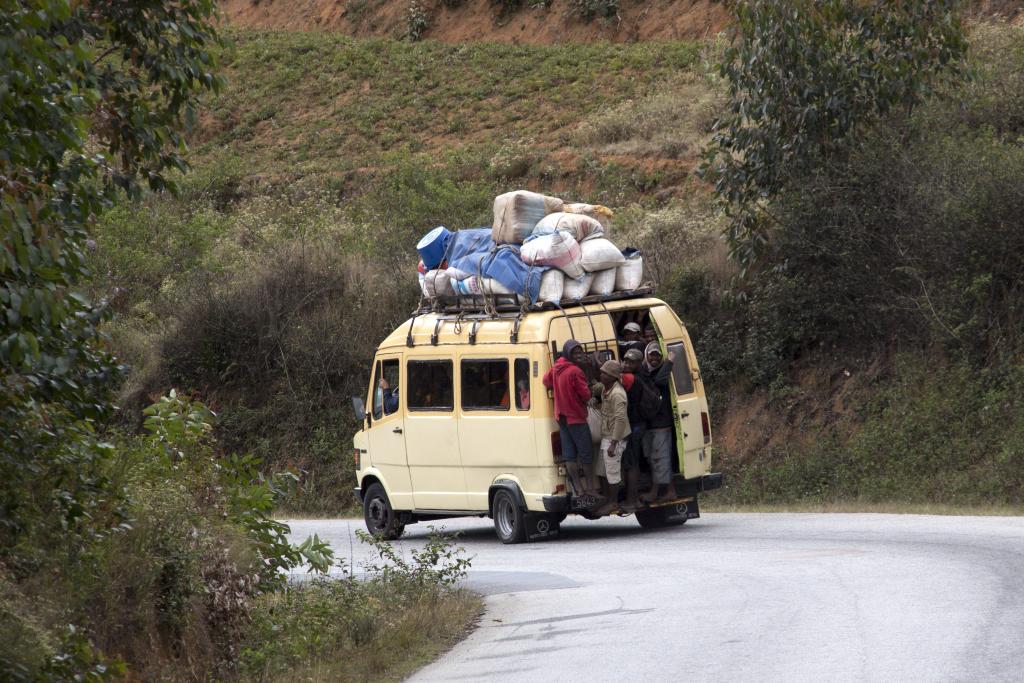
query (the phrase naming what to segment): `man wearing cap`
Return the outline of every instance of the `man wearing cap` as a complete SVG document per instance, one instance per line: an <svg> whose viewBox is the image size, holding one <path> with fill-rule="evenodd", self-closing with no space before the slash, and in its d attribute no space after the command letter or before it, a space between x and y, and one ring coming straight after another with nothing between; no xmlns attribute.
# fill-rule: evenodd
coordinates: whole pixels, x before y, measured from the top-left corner
<svg viewBox="0 0 1024 683"><path fill-rule="evenodd" d="M564 343L562 354L551 369L546 372L542 380L545 387L552 388L554 396L554 413L558 423L562 454L569 475L577 492L583 495L594 495L592 441L587 419L587 404L591 396L585 375L580 366L585 360L584 348L576 340L570 339Z"/></svg>
<svg viewBox="0 0 1024 683"><path fill-rule="evenodd" d="M638 483L640 459L643 455L642 439L646 428L646 417L640 412L643 401L644 383L649 381L641 375L643 355L639 349L631 348L625 352L622 362L622 383L627 395L627 416L630 426L630 434L627 440L627 445L621 460L621 464L626 485L626 500L623 506L624 511L635 510L638 506ZM652 385L649 390L657 392Z"/></svg>
<svg viewBox="0 0 1024 683"><path fill-rule="evenodd" d="M629 322L623 328L621 339L618 344L619 346L619 357L624 358L627 351L631 349L635 349L642 354L645 345L642 336L642 331L640 325L635 322Z"/></svg>
<svg viewBox="0 0 1024 683"><path fill-rule="evenodd" d="M622 372L619 362L613 359L605 362L600 368L601 382L603 389L601 407L601 434L600 455L603 459L606 476L609 486L608 500L593 512L599 515L607 514L618 507L618 495L621 484L621 459L630 433L630 429L627 413L627 394L621 383Z"/></svg>
<svg viewBox="0 0 1024 683"><path fill-rule="evenodd" d="M641 372L657 388L661 399L657 413L647 420L646 430L642 440L644 454L651 467L652 479L651 489L641 496L642 501L649 503L659 499L670 500L674 498L674 487L672 483L671 463L674 419L670 401L673 399L670 382L673 363L675 358L674 353L670 353L668 359L664 359L659 343L655 341L648 344L645 352L646 360Z"/></svg>

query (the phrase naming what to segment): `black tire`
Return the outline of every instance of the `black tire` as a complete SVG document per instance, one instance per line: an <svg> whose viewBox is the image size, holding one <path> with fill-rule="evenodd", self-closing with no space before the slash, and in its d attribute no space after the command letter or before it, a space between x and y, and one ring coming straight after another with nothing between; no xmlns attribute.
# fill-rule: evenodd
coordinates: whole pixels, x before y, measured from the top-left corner
<svg viewBox="0 0 1024 683"><path fill-rule="evenodd" d="M380 483L373 483L368 487L363 499L364 520L366 527L370 534L388 540L395 540L404 533L405 525L398 522L398 517L391 505L384 488Z"/></svg>
<svg viewBox="0 0 1024 683"><path fill-rule="evenodd" d="M687 520L685 503L680 505L660 507L636 511L635 515L640 526L646 529L664 528L670 526L678 526L684 524Z"/></svg>
<svg viewBox="0 0 1024 683"><path fill-rule="evenodd" d="M526 540L526 521L524 512L517 498L513 492L504 488L496 490L493 498L491 512L497 537L503 544L512 544L521 543Z"/></svg>

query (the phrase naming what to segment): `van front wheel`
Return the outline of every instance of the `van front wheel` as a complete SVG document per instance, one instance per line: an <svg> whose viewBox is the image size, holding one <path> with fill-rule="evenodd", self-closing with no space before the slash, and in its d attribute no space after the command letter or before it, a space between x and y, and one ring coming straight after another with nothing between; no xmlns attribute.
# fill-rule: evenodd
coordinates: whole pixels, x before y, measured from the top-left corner
<svg viewBox="0 0 1024 683"><path fill-rule="evenodd" d="M507 544L522 543L526 538L526 524L525 515L512 491L502 488L495 492L492 503L492 515L497 536L502 543Z"/></svg>
<svg viewBox="0 0 1024 683"><path fill-rule="evenodd" d="M391 505L383 486L379 483L373 483L367 489L363 502L365 524L370 534L388 540L394 540L400 537L404 531L404 525L399 523L397 515Z"/></svg>

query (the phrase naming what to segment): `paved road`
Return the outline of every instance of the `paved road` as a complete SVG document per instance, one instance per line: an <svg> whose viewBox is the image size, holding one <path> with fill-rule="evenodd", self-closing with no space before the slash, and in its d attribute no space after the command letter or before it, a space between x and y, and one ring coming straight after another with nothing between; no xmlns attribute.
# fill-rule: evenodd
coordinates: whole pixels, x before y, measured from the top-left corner
<svg viewBox="0 0 1024 683"><path fill-rule="evenodd" d="M633 519L566 520L561 538L519 546L498 544L488 520L452 520L436 523L463 532L461 542L473 560L468 586L486 595L486 611L477 630L449 653L414 676L412 681L547 681L595 683L609 681L1024 681L1024 518L968 517L862 514L724 514L720 512L669 530L643 532ZM291 521L295 537L315 532L348 557L355 520ZM427 529L415 524L397 546L407 549L423 541ZM357 559L366 553L354 542Z"/></svg>

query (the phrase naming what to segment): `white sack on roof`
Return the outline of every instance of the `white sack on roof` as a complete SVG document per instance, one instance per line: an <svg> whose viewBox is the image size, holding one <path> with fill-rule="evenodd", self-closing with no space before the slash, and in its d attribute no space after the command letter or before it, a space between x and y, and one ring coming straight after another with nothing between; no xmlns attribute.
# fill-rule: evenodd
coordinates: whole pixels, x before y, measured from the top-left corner
<svg viewBox="0 0 1024 683"><path fill-rule="evenodd" d="M523 190L518 190L500 195L494 200L492 233L493 241L497 244L522 244L545 215L562 210L563 203L561 199Z"/></svg>
<svg viewBox="0 0 1024 683"><path fill-rule="evenodd" d="M567 203L560 209L564 212L583 215L593 219L600 223L606 235L610 232L611 224L613 213L611 209L602 205L595 205L583 203Z"/></svg>
<svg viewBox="0 0 1024 683"><path fill-rule="evenodd" d="M525 242L520 251L520 255L523 261L530 265L548 266L558 268L571 278L575 279L584 276L584 270L580 264L581 254L581 246L568 232L557 231L552 234L533 237Z"/></svg>
<svg viewBox="0 0 1024 683"><path fill-rule="evenodd" d="M609 295L614 291L616 278L616 268L611 268L594 273L594 278L589 293L592 295Z"/></svg>
<svg viewBox="0 0 1024 683"><path fill-rule="evenodd" d="M595 276L591 273L587 273L583 278L576 280L566 278L564 284L562 298L566 300L577 300L587 296Z"/></svg>
<svg viewBox="0 0 1024 683"><path fill-rule="evenodd" d="M539 301L555 303L559 302L563 297L563 293L565 281L565 275L561 270L553 268L542 274L538 299Z"/></svg>
<svg viewBox="0 0 1024 683"><path fill-rule="evenodd" d="M558 230L568 232L579 242L595 237L603 235L603 228L597 220L585 215L562 212L557 212L545 216L537 225L533 232L534 235L551 234Z"/></svg>
<svg viewBox="0 0 1024 683"><path fill-rule="evenodd" d="M434 269L427 272L423 277L423 290L425 295L429 298L435 298L439 296L452 295L454 292L451 281L446 271Z"/></svg>
<svg viewBox="0 0 1024 683"><path fill-rule="evenodd" d="M641 252L627 250L628 255L626 255L624 263L616 269L615 289L619 291L636 289L642 284L643 278L643 261Z"/></svg>
<svg viewBox="0 0 1024 683"><path fill-rule="evenodd" d="M599 238L593 238L580 243L581 255L580 263L586 272L594 272L617 267L625 262L625 258L620 250L607 239Z"/></svg>

